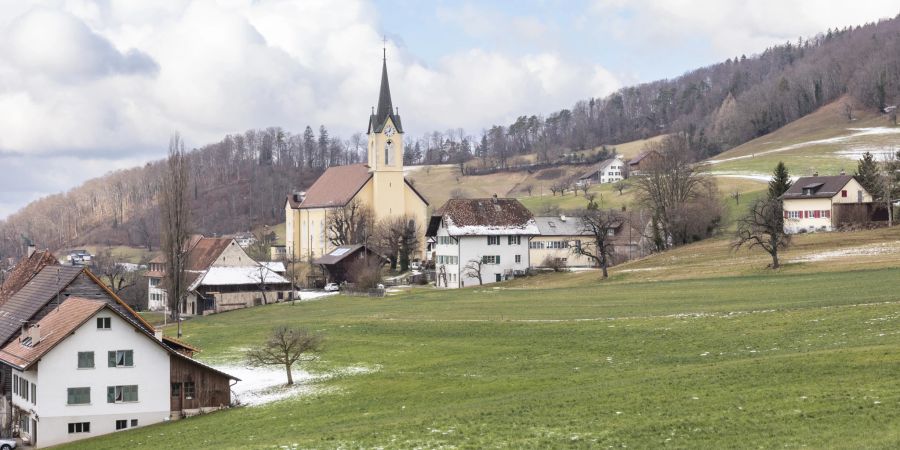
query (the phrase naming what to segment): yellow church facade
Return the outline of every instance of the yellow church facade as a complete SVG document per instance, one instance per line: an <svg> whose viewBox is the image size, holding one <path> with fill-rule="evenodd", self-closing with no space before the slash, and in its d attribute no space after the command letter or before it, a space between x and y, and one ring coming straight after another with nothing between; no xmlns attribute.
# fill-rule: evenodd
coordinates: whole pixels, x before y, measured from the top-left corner
<svg viewBox="0 0 900 450"><path fill-rule="evenodd" d="M329 167L304 195L296 194L289 196L285 204L286 226L286 251L293 252L294 257L302 261L310 261L329 252L334 248L328 240L327 221L330 214L354 201L370 208L374 214L376 222L390 217L405 216L412 217L423 231L427 223L428 201L404 178L403 155L403 131L401 119L392 105L385 60L383 64L378 106L369 119L368 130L367 164Z"/></svg>

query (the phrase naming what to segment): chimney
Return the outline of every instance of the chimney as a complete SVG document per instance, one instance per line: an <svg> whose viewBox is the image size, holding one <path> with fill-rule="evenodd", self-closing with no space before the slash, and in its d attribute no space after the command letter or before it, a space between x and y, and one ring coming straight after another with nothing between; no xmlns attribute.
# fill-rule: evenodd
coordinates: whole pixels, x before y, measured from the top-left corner
<svg viewBox="0 0 900 450"><path fill-rule="evenodd" d="M38 323L28 327L27 322L24 326L20 337L20 343L27 346L33 346L40 342L40 328Z"/></svg>
<svg viewBox="0 0 900 450"><path fill-rule="evenodd" d="M492 201L493 203L497 203L498 201L498 196L495 192L492 197Z"/></svg>
<svg viewBox="0 0 900 450"><path fill-rule="evenodd" d="M818 177L819 175L818 171L816 171L813 173L813 177Z"/></svg>
<svg viewBox="0 0 900 450"><path fill-rule="evenodd" d="M26 257L27 258L32 256L32 255L36 250L36 248L34 244L32 243L27 246Z"/></svg>
<svg viewBox="0 0 900 450"><path fill-rule="evenodd" d="M842 176L846 175L846 173L844 169L842 168L840 172L841 177Z"/></svg>

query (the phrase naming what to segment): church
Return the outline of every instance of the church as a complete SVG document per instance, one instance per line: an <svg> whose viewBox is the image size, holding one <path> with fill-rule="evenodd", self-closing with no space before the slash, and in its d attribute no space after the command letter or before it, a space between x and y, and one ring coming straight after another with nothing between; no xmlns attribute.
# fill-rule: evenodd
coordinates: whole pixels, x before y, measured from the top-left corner
<svg viewBox="0 0 900 450"><path fill-rule="evenodd" d="M286 251L292 252L297 260L310 261L331 251L333 246L328 241L326 223L328 215L356 200L373 210L376 222L387 218L405 215L414 218L422 229L427 225L427 201L404 176L403 157L403 129L400 117L392 104L385 57L383 61L379 96L377 107L369 117L368 129L367 164L359 164L330 167L304 194L293 194L288 197L285 205L286 223Z"/></svg>

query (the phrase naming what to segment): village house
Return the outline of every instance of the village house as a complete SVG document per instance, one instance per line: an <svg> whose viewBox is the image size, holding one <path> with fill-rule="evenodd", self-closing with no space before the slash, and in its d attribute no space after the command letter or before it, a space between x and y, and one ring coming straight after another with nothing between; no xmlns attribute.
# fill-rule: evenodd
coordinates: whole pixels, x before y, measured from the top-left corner
<svg viewBox="0 0 900 450"><path fill-rule="evenodd" d="M166 337L132 310L86 268L67 266L46 266L0 307L0 362L5 410L11 412L14 429L24 441L33 446L50 446L226 407L231 403L231 382L237 379L192 359L194 347Z"/></svg>
<svg viewBox="0 0 900 450"><path fill-rule="evenodd" d="M529 240L529 257L532 267L540 268L549 267L551 262L564 267L591 267L595 264L591 258L575 253L574 248L591 242L591 236L589 232L585 231L579 218L560 215L561 216L535 217L535 222L540 233Z"/></svg>
<svg viewBox="0 0 900 450"><path fill-rule="evenodd" d="M589 252L594 253L594 236L582 226L581 218L561 216L540 216L534 218L540 234L531 238L529 244L529 250L532 267L539 268L549 267L548 263L564 267L596 267L595 261L589 257L580 254L574 250L584 245ZM613 247L610 264L615 264L646 255L648 243L640 229L647 224L642 222L640 214L631 214L622 212L622 220L612 226L608 233Z"/></svg>
<svg viewBox="0 0 900 450"><path fill-rule="evenodd" d="M791 234L804 232L831 231L845 224L869 222L874 212L872 195L853 177L846 174L836 176L822 176L802 177L795 181L789 189L782 196L785 232Z"/></svg>
<svg viewBox="0 0 900 450"><path fill-rule="evenodd" d="M626 168L625 164L618 155L614 157L601 161L594 166L579 178L579 182L583 186L588 186L592 184L597 184L614 183L623 180L626 174Z"/></svg>
<svg viewBox="0 0 900 450"><path fill-rule="evenodd" d="M330 167L306 192L289 195L285 204L286 224L286 247L297 259L310 262L315 258L329 253L334 247L329 241L327 233L327 216L335 210L354 202L371 208L376 221L391 217L409 217L424 228L427 218L428 202L404 176L403 153L403 129L400 118L392 103L385 60L383 64L378 105L370 116L367 129L368 139L368 163Z"/></svg>
<svg viewBox="0 0 900 450"><path fill-rule="evenodd" d="M181 312L184 315L198 315L214 313L269 303L291 298L292 289L288 280L267 265L256 261L232 238L211 238L195 235L190 239L187 261L185 265L185 274L188 295ZM166 263L163 256L159 256L150 261L150 269L146 275L148 279L148 299L149 309L157 311L166 309L167 296L164 284Z"/></svg>
<svg viewBox="0 0 900 450"><path fill-rule="evenodd" d="M530 237L540 233L531 212L515 198L494 198L466 199L450 199L431 218L426 235L434 238L435 283L437 287L454 288L503 281L525 273L530 265L528 243ZM480 283L477 275L480 269Z"/></svg>

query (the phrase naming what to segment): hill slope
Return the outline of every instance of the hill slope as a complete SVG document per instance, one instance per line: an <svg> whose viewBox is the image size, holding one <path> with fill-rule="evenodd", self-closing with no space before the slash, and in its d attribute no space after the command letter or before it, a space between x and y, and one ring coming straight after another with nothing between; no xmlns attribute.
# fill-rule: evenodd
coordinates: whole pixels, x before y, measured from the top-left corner
<svg viewBox="0 0 900 450"><path fill-rule="evenodd" d="M886 269L850 270L832 262L809 262L812 268L829 267L829 271L762 271L734 278L723 273L710 277L695 265L678 279L648 282L623 276L611 282L597 282L596 273L554 275L536 278L533 286L512 283L455 290L420 290L382 299L335 297L293 305L277 304L194 319L185 324L185 339L204 348L201 357L211 364L241 366L245 349L263 341L270 327L278 325L304 326L325 334L327 346L314 362L303 367L312 374L283 401L225 411L91 439L68 448L108 449L140 446L207 448L258 447L316 448L383 447L388 448L483 447L550 448L630 447L725 448L752 442L753 447L897 448L900 436L894 425L900 418L893 374L900 370L900 336L897 332L896 253ZM735 265L724 253L710 255L708 268L725 263L748 270L759 267L753 259ZM645 264L664 265L669 257L689 257L694 245L646 259ZM834 233L851 241L899 239L896 231L889 235ZM563 288L556 280L579 282Z"/></svg>
<svg viewBox="0 0 900 450"><path fill-rule="evenodd" d="M714 173L769 176L778 161L784 161L791 173L796 176L812 175L816 171L823 175L837 174L842 168L851 174L856 167L856 162L866 150L878 154L900 151L900 128L893 125L885 115L858 107L858 102L848 95L824 107L773 132L750 141L710 159ZM852 120L848 119L846 107L853 104Z"/></svg>

